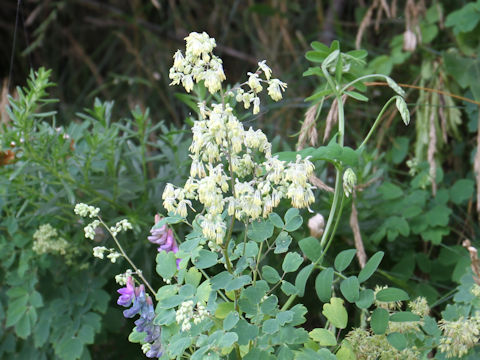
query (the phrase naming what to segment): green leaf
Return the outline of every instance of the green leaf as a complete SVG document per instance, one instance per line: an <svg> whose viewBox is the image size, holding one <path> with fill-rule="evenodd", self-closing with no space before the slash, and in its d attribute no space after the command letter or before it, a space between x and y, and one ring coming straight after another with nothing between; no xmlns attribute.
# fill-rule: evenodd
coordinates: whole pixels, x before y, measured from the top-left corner
<svg viewBox="0 0 480 360"><path fill-rule="evenodd" d="M251 278L250 275L242 275L241 277L235 278L231 280L226 284L225 289L227 292L237 290L243 287L251 282Z"/></svg>
<svg viewBox="0 0 480 360"><path fill-rule="evenodd" d="M224 289L228 282L233 279L233 275L231 275L228 271L224 271L220 273L211 278L210 283L211 281L211 285L213 291L214 290Z"/></svg>
<svg viewBox="0 0 480 360"><path fill-rule="evenodd" d="M285 311L283 311L279 312L276 316L276 318L279 322L280 326L284 326L286 323L290 323L293 319L293 311L289 310Z"/></svg>
<svg viewBox="0 0 480 360"><path fill-rule="evenodd" d="M274 226L273 225L270 221L256 221L251 223L250 227L247 233L248 238L252 240L257 242L261 242L269 238L273 235Z"/></svg>
<svg viewBox="0 0 480 360"><path fill-rule="evenodd" d="M267 319L263 324L262 331L267 334L272 334L276 333L279 329L280 327L278 321L275 319Z"/></svg>
<svg viewBox="0 0 480 360"><path fill-rule="evenodd" d="M174 252L161 251L157 254L156 259L157 266L156 267L156 272L164 279L170 279L174 276L177 271L176 258Z"/></svg>
<svg viewBox="0 0 480 360"><path fill-rule="evenodd" d="M228 332L224 334L223 335L218 342L218 346L221 348L228 348L232 346L238 339L238 335L236 333L232 332Z"/></svg>
<svg viewBox="0 0 480 360"><path fill-rule="evenodd" d="M294 252L289 252L285 257L283 262L282 265L282 270L285 272L293 272L297 270L302 263L303 259L298 253Z"/></svg>
<svg viewBox="0 0 480 360"><path fill-rule="evenodd" d="M470 2L461 8L455 11L452 11L447 17L445 22L445 26L449 27L453 27L453 31L455 35L459 35L461 33L466 33L472 31L476 26L480 20L480 7L478 2Z"/></svg>
<svg viewBox="0 0 480 360"><path fill-rule="evenodd" d="M350 343L349 342L344 340L341 347L337 352L336 355L338 360L357 360L357 356L356 356Z"/></svg>
<svg viewBox="0 0 480 360"><path fill-rule="evenodd" d="M309 51L305 54L305 58L310 61L312 62L321 63L325 60L327 54L323 53L325 52L313 51Z"/></svg>
<svg viewBox="0 0 480 360"><path fill-rule="evenodd" d="M23 315L15 325L15 332L17 336L23 339L26 339L31 333L31 324L30 319L27 312L26 311Z"/></svg>
<svg viewBox="0 0 480 360"><path fill-rule="evenodd" d="M283 229L284 225L284 223L281 217L276 213L273 212L269 214L269 219L275 227L282 229Z"/></svg>
<svg viewBox="0 0 480 360"><path fill-rule="evenodd" d="M336 256L336 257L334 261L334 265L336 269L340 272L344 270L349 266L355 255L356 251L355 249L350 249L342 251Z"/></svg>
<svg viewBox="0 0 480 360"><path fill-rule="evenodd" d="M24 295L24 296L17 298L13 301L9 301L7 312L7 318L5 326L8 327L15 325L22 317L27 310L28 294Z"/></svg>
<svg viewBox="0 0 480 360"><path fill-rule="evenodd" d="M373 311L371 318L371 327L375 334L379 335L384 334L388 326L389 315L387 310L386 310L382 308L378 308Z"/></svg>
<svg viewBox="0 0 480 360"><path fill-rule="evenodd" d="M211 267L217 264L217 253L213 252L203 249L199 250L199 254L196 258L192 259L193 265L199 269L203 269Z"/></svg>
<svg viewBox="0 0 480 360"><path fill-rule="evenodd" d="M409 125L410 121L410 114L406 103L403 97L397 96L396 101L396 106L400 114L405 125Z"/></svg>
<svg viewBox="0 0 480 360"><path fill-rule="evenodd" d="M399 198L403 196L403 192L401 188L389 182L384 182L383 184L378 187L378 192L380 192L385 200L390 200Z"/></svg>
<svg viewBox="0 0 480 360"><path fill-rule="evenodd" d="M29 301L31 305L38 308L43 306L43 300L41 295L38 291L34 291L30 294L30 298Z"/></svg>
<svg viewBox="0 0 480 360"><path fill-rule="evenodd" d="M345 298L345 299L351 303L353 303L359 299L359 284L358 280L356 276L352 276L348 278L343 280L340 284L340 289L342 294Z"/></svg>
<svg viewBox="0 0 480 360"><path fill-rule="evenodd" d="M474 182L469 179L461 179L456 181L450 189L450 197L452 201L456 204L460 204L469 199L473 196L474 190Z"/></svg>
<svg viewBox="0 0 480 360"><path fill-rule="evenodd" d="M401 351L407 347L407 341L406 337L402 334L398 332L394 332L387 335L387 339L390 344L395 348L400 351Z"/></svg>
<svg viewBox="0 0 480 360"><path fill-rule="evenodd" d="M417 315L409 311L401 311L403 312L398 312L391 315L390 317L390 321L395 322L402 322L421 321L420 316Z"/></svg>
<svg viewBox="0 0 480 360"><path fill-rule="evenodd" d="M404 160L408 153L409 145L409 138L405 137L396 137L393 139L391 152L392 156L392 162L395 164L399 164L404 161Z"/></svg>
<svg viewBox="0 0 480 360"><path fill-rule="evenodd" d="M215 317L219 319L226 319L226 318L230 312L234 311L234 303L232 302L224 302L219 304L218 304L217 308L215 312Z"/></svg>
<svg viewBox="0 0 480 360"><path fill-rule="evenodd" d="M303 221L303 220L302 216L298 215L295 216L287 221L285 225L285 230L289 232L292 232L298 229L302 225Z"/></svg>
<svg viewBox="0 0 480 360"><path fill-rule="evenodd" d="M297 288L294 285L287 281L283 280L282 283L281 288L282 292L286 294L288 296L293 295L297 295L299 292Z"/></svg>
<svg viewBox="0 0 480 360"><path fill-rule="evenodd" d="M324 304L322 314L331 322L333 326L342 329L346 328L348 320L348 315L346 310L343 304L343 300L339 298L332 297L329 303ZM388 322L388 317L387 319ZM388 316L388 312L387 315Z"/></svg>
<svg viewBox="0 0 480 360"><path fill-rule="evenodd" d="M333 268L329 267L321 271L318 275L315 282L315 288L318 298L323 302L327 302L330 300L331 296L333 280L334 276L334 272Z"/></svg>
<svg viewBox="0 0 480 360"><path fill-rule="evenodd" d="M310 338L317 342L322 346L336 346L337 342L334 334L328 330L321 328L317 328L309 332L309 334Z"/></svg>
<svg viewBox="0 0 480 360"><path fill-rule="evenodd" d="M425 214L426 220L426 221L429 225L433 227L436 226L441 226L445 227L448 225L450 214L451 216L452 210L446 206L442 205L436 205L430 210Z"/></svg>
<svg viewBox="0 0 480 360"><path fill-rule="evenodd" d="M94 342L95 331L94 328L89 325L85 324L83 324L78 333L78 338L85 344L93 344Z"/></svg>
<svg viewBox="0 0 480 360"><path fill-rule="evenodd" d="M358 153L350 147L342 147L335 142L331 142L326 146L321 146L317 148L311 148L313 147L306 148L298 152L281 152L276 154L280 160L289 161L295 161L297 153L298 154L305 158L310 155L310 161L315 161L322 160L330 162L334 164L342 163L345 166L356 167L358 163Z"/></svg>
<svg viewBox="0 0 480 360"><path fill-rule="evenodd" d="M359 282L361 283L369 279L377 269L384 256L384 252L380 251L376 253L367 261L364 268L360 271L358 278Z"/></svg>
<svg viewBox="0 0 480 360"><path fill-rule="evenodd" d="M387 76L385 77L387 82L387 83L391 89L395 91L401 98L405 97L405 92L394 80Z"/></svg>
<svg viewBox="0 0 480 360"><path fill-rule="evenodd" d="M192 339L192 338L187 336L183 336L173 341L168 344L168 351L169 355L175 358L181 356L187 348L191 345Z"/></svg>
<svg viewBox="0 0 480 360"><path fill-rule="evenodd" d="M237 324L232 330L233 331L238 334L238 344L241 345L246 345L248 344L250 340L252 340L256 338L258 334L258 327L250 324L245 320L244 319L240 319Z"/></svg>
<svg viewBox="0 0 480 360"><path fill-rule="evenodd" d="M392 287L390 287L379 291L376 295L376 299L377 301L386 302L392 302L409 300L409 296L408 295L404 290Z"/></svg>
<svg viewBox="0 0 480 360"><path fill-rule="evenodd" d="M236 325L240 318L238 312L234 311L231 311L225 318L223 322L223 328L225 331L229 331L231 329Z"/></svg>
<svg viewBox="0 0 480 360"><path fill-rule="evenodd" d="M322 251L319 241L314 237L308 237L299 241L299 246L303 253L309 260L313 262L317 261L321 254L321 249Z"/></svg>
<svg viewBox="0 0 480 360"><path fill-rule="evenodd" d="M323 98L328 95L332 93L332 91L329 87L328 89L321 90L306 98L305 99L304 101L307 102L312 102ZM316 74L316 72L307 70L304 74L304 76L306 76ZM320 69L319 71L323 77L323 72L322 74Z"/></svg>
<svg viewBox="0 0 480 360"><path fill-rule="evenodd" d="M277 270L270 266L266 265L262 267L262 275L263 279L267 281L269 283L274 284L278 282L281 278L277 271Z"/></svg>
<svg viewBox="0 0 480 360"><path fill-rule="evenodd" d="M355 302L356 306L361 309L367 309L373 304L375 296L374 295L374 291L370 289L365 289L361 291L359 295L359 299Z"/></svg>
<svg viewBox="0 0 480 360"><path fill-rule="evenodd" d="M133 343L138 343L142 342L145 337L145 333L136 331L136 329L135 327L129 335L128 340Z"/></svg>
<svg viewBox="0 0 480 360"><path fill-rule="evenodd" d="M313 269L313 264L310 264L302 269L298 274L295 281L295 286L298 290L299 294L297 294L301 297L304 296L305 289L306 283Z"/></svg>
<svg viewBox="0 0 480 360"><path fill-rule="evenodd" d="M300 214L298 209L296 208L289 208L285 214L284 217L285 223L286 223L292 220L292 219Z"/></svg>
<svg viewBox="0 0 480 360"><path fill-rule="evenodd" d="M189 284L197 288L201 280L202 275L196 268L192 267L191 267L186 274L185 279L185 283L188 284Z"/></svg>
<svg viewBox="0 0 480 360"><path fill-rule="evenodd" d="M292 240L292 238L287 232L283 231L281 231L279 235L277 237L275 241L275 248L274 253L277 254L283 253L287 252L290 244Z"/></svg>
<svg viewBox="0 0 480 360"><path fill-rule="evenodd" d="M355 99L360 101L367 102L368 102L369 98L364 95L360 93L353 91L345 91L345 95L346 94Z"/></svg>
<svg viewBox="0 0 480 360"><path fill-rule="evenodd" d="M75 338L67 338L69 339L64 339L56 345L56 352L59 357L63 360L74 360L79 359L83 351L83 344L79 339Z"/></svg>

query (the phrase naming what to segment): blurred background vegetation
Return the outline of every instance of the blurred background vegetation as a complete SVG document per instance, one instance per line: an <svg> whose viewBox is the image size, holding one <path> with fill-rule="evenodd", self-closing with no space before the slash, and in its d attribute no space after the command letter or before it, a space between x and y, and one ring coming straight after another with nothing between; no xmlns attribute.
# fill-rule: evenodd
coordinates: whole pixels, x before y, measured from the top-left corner
<svg viewBox="0 0 480 360"><path fill-rule="evenodd" d="M8 128L9 119L5 110L8 92L15 96L15 86L24 85L30 70L42 67L52 70L51 79L58 85L49 89L50 97L59 99L54 125L70 130L81 154L94 144L105 159L125 156L125 167L111 170L126 183L140 184L135 172L142 173L140 185L127 194L117 194L117 205L107 202L109 183L93 180L107 176L94 166L85 171L92 180L79 192L75 184L77 174L72 173L72 193L61 183L59 195L53 198L50 189L47 198L52 208L32 223L26 216L38 216L44 207L28 208L21 217L15 216L13 195L25 196L25 186L37 186L17 180L18 173L28 170L3 163L2 239L14 238L18 227L31 237L36 228L47 220L60 226L65 219L74 222L70 207L60 205L82 200L102 205L111 219L127 215L134 217L137 227L135 238L144 238L159 203L162 184L174 173L178 183L186 176L185 165L180 159L185 156L189 138L186 119L192 111L182 101L181 90L169 86L168 72L174 51L183 47L185 35L193 31L205 31L218 42L216 52L223 60L228 83L243 81L246 72L254 70L258 61L266 59L277 77L289 84L285 99L278 103L267 105L259 115L246 119L252 126L264 129L283 148L293 148L306 111L313 104L303 101L317 89L318 79L301 75L310 65L305 56L313 40L328 44L339 39L343 50L363 48L369 51L368 71L387 74L406 87L413 122L407 129L400 125L396 111L387 111L366 159L364 172L359 175L360 183L374 185L359 193L356 202L359 225L367 253L380 249L386 250L382 279L427 297L431 304L441 305L450 298L452 290L470 264L468 254L461 246L461 241L468 236L474 243L479 231L474 194L480 162L477 158L478 102L480 98L480 6L478 1L392 0L231 1L93 0L7 0L0 6L0 39L1 121ZM123 322L119 309L114 303L116 285L111 277L122 269L117 267L101 273L107 284L97 283L109 293L103 304L109 301L109 310L101 311L103 305L90 305L105 316L88 356L97 359L141 358L138 347L125 341L133 324ZM348 145L353 146L363 138L366 130L387 99L387 92L381 84L371 84L369 105L351 100L347 101ZM11 328L1 335L0 353L21 353L28 359L27 345L14 341ZM351 247L358 236L347 213L339 234L338 249ZM4 309L16 298L5 290L16 285L5 274L20 261L14 258L11 264L2 268L2 282L7 284L0 296ZM134 252L138 259L152 258L141 265L150 267L155 253L153 246L137 244ZM320 140L324 135L328 108L333 104L328 100L317 124ZM52 157L49 169L37 157L38 167L30 175L52 173L56 159ZM63 230L80 244L84 240L77 224ZM325 212L329 205L329 193L321 193L315 210ZM146 145L153 155L146 160L152 167L142 168L142 152ZM110 138L92 140L86 131L108 132ZM309 322L322 321L313 299ZM113 150L104 149L102 143L121 134ZM329 170L320 167L320 178L329 183ZM34 144L48 156L48 142ZM5 159L10 138L5 136L2 151ZM31 246L31 242L17 245L16 250ZM404 209L413 202L414 208L406 215ZM37 129L39 134L50 134L49 129ZM87 276L97 275L94 264ZM94 199L88 197L89 191L98 191ZM40 195L33 203L46 202ZM17 218L18 225L12 225L10 218ZM31 269L38 269L32 260L29 264ZM82 261L94 263L87 255ZM77 274L79 283L85 273ZM115 100L115 107L106 103ZM53 355L46 350L46 359Z"/></svg>

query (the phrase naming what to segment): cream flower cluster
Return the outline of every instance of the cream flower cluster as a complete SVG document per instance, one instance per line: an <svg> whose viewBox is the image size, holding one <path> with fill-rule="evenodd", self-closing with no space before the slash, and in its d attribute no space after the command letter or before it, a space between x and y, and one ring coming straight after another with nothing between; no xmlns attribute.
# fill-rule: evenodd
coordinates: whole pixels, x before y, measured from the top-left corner
<svg viewBox="0 0 480 360"><path fill-rule="evenodd" d="M473 318L467 318L462 317L455 321L447 321L443 319L439 321L439 326L443 333L439 347L440 352L445 353L447 358L459 357L459 358L467 354L471 348L472 348L477 344L480 339L480 317L477 313Z"/></svg>
<svg viewBox="0 0 480 360"><path fill-rule="evenodd" d="M97 217L100 211L100 209L96 207L90 206L86 204L82 203L76 204L76 205L74 209L74 213L82 217L87 217L87 216L91 218Z"/></svg>
<svg viewBox="0 0 480 360"><path fill-rule="evenodd" d="M263 88L262 83L267 85L267 93L274 101L278 101L282 99L282 93L287 89L287 84L279 80L280 79L271 78L272 71L266 64L265 60L258 63L258 68L255 73L247 72L248 80L233 89L229 91L229 95L234 96L238 103L243 103L244 108L247 109L253 104L253 114L259 113L260 109L260 99L258 95L262 92ZM265 79L260 78L260 74L264 74ZM243 87L248 87L247 91Z"/></svg>
<svg viewBox="0 0 480 360"><path fill-rule="evenodd" d="M108 252L107 256L106 257L113 263L115 263L118 258L122 256L122 255L113 248L109 249L103 246L98 246L93 248L93 256L98 258L100 259L104 259L104 252Z"/></svg>
<svg viewBox="0 0 480 360"><path fill-rule="evenodd" d="M111 232L113 236L115 236L120 232L123 230L124 231L131 230L133 229L132 225L128 220L124 219L120 220L122 221L117 222L115 226L110 227L110 232Z"/></svg>
<svg viewBox="0 0 480 360"><path fill-rule="evenodd" d="M33 235L34 242L32 247L33 251L39 254L51 253L56 254L65 255L69 247L68 242L64 239L58 236L57 230L47 223L42 225L37 229Z"/></svg>
<svg viewBox="0 0 480 360"><path fill-rule="evenodd" d="M127 269L125 273L123 273L115 275L115 279L116 283L122 286L126 285L127 281L127 278L132 276L134 273L131 269Z"/></svg>
<svg viewBox="0 0 480 360"><path fill-rule="evenodd" d="M271 155L271 145L262 130L246 129L235 115L232 107L226 101L221 104L213 104L209 107L204 103L198 103L200 119L193 124L193 139L190 149L192 161L189 178L183 187L175 187L171 184L167 184L162 196L164 208L168 211L186 217L194 199L203 205L204 211L196 217L202 227L203 234L207 239L221 245L227 230L227 226L222 215L226 209L228 214L243 222L249 222L269 215L282 199L289 199L294 207L299 208L307 207L314 202L313 186L307 182L314 169L311 162L298 156L295 162L285 162ZM211 54L216 42L205 33L191 33L186 39L186 50L185 57L179 50L174 57L174 63L169 75L173 84L182 84L189 93L193 85L192 81L204 80L207 87L212 94L221 88L221 81L225 79L220 59ZM256 73L248 73L248 80L237 88L230 91L228 95L233 96L247 108L253 103L254 113L258 112L259 100L258 95L263 89L263 84L268 83L268 94L276 101L280 99L287 85L279 80L271 78L272 71L264 61L260 61ZM241 86L248 86L248 91L243 90ZM258 162L259 155L264 161ZM265 79L260 78L261 73Z"/></svg>
<svg viewBox="0 0 480 360"><path fill-rule="evenodd" d="M170 85L177 85L181 84L188 93L193 89L194 84L203 80L206 87L212 95L221 89L221 83L225 78L221 59L213 54L212 52L216 45L215 39L209 37L207 33L201 33L192 32L185 38L186 42L186 48L185 57L179 49L173 57L174 63L170 70L169 77L172 81Z"/></svg>
<svg viewBox="0 0 480 360"><path fill-rule="evenodd" d="M194 302L191 300L182 303L179 308L176 312L176 322L180 325L181 323L181 331L189 331L191 328L191 323L198 324L206 318L209 314L204 305L200 303L196 303L196 311L194 308Z"/></svg>
<svg viewBox="0 0 480 360"><path fill-rule="evenodd" d="M221 215L225 208L230 216L242 221L251 221L268 216L284 197L291 200L292 206L299 208L307 207L314 202L313 187L308 181L309 176L313 174L314 167L311 162L298 156L295 162L285 162L271 155L271 145L261 130L246 129L233 113L233 109L229 105L213 104L212 109L204 108L204 117L193 125L193 139L190 149L192 161L189 178L183 188L176 188L171 184L167 184L163 194L164 206L167 211L186 217L192 200L197 200L204 206L205 212L197 218L201 223L204 236L218 244L222 243L227 227ZM259 152L266 160L262 163L257 163L255 159Z"/></svg>

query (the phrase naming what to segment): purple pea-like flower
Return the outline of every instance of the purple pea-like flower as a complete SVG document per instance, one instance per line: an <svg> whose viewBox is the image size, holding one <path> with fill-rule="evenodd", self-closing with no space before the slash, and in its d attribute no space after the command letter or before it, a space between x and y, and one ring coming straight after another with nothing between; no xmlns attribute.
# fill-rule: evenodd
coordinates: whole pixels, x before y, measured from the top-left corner
<svg viewBox="0 0 480 360"><path fill-rule="evenodd" d="M178 246L176 242L173 234L173 230L168 228L166 224L161 227L156 229L151 229L151 236L148 236L148 240L153 243L159 245L158 249L157 247L158 252L164 251L178 253ZM155 224L157 224L161 219L158 213L155 217ZM176 259L177 267L178 269L181 259Z"/></svg>
<svg viewBox="0 0 480 360"><path fill-rule="evenodd" d="M119 305L126 307L130 306L130 305L135 297L135 289L133 279L132 277L127 277L126 287L122 288L116 291L122 295L118 298L117 303Z"/></svg>
<svg viewBox="0 0 480 360"><path fill-rule="evenodd" d="M178 250L178 245L177 245L173 234L173 230L168 228L166 224L162 226L162 227L150 230L152 236L148 236L148 240L153 243L159 245L158 250L159 252L163 250L167 252L173 251L175 254ZM161 219L158 213L155 217L155 224L157 224Z"/></svg>
<svg viewBox="0 0 480 360"><path fill-rule="evenodd" d="M133 304L130 308L125 310L123 313L126 318L131 318L138 314L140 317L135 322L138 332L142 332L147 333L143 341L152 345L146 354L147 358L159 358L163 355L163 350L160 338L161 338L161 327L154 324L155 314L154 308L152 300L145 292L144 284L134 288L133 278L129 277L127 280L127 286L117 291L121 294L121 295L117 303L127 307Z"/></svg>

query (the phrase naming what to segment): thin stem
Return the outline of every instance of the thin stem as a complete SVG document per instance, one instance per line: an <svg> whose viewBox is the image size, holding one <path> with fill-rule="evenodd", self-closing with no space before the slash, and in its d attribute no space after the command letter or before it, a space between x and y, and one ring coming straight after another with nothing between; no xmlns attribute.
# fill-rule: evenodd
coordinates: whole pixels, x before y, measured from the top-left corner
<svg viewBox="0 0 480 360"><path fill-rule="evenodd" d="M313 264L316 266L322 261L325 254L332 242L341 216L343 205L343 198L344 200L342 185L342 169L337 167L336 172L335 189L334 196L324 233L320 242L321 248L323 249L322 254ZM339 129L338 144L343 147L344 143L344 133L345 123L343 102L341 97L341 93L337 92L333 85L331 85L335 91L338 104L338 123ZM283 311L289 308L298 295L291 295L281 309ZM333 82L325 68L324 73L329 83ZM337 217L332 232L329 233L336 214L337 212ZM340 207L338 210L340 197L341 197L341 202ZM331 238L328 238L329 234ZM329 240L327 244L327 239Z"/></svg>
<svg viewBox="0 0 480 360"><path fill-rule="evenodd" d="M101 224L105 227L112 237L116 244L122 255L132 267L152 294L154 297L156 293L153 288L149 283L144 277L142 271L138 269L131 259L128 256L114 234L112 233L110 229L103 221L100 216L96 217L98 218Z"/></svg>
<svg viewBox="0 0 480 360"><path fill-rule="evenodd" d="M372 74L368 75L362 76L352 81L344 86L340 91L342 93L347 89L354 84L358 82L369 78L373 78L378 77L386 79L389 78L385 75L381 74Z"/></svg>
<svg viewBox="0 0 480 360"><path fill-rule="evenodd" d="M378 124L379 124L382 117L384 113L387 109L390 104L395 100L396 100L397 96L394 96L385 104L380 112L377 117L374 123L369 132L361 144L358 148L358 149L362 149L365 145L372 135Z"/></svg>
<svg viewBox="0 0 480 360"><path fill-rule="evenodd" d="M324 232L321 239L320 244L322 248L323 249L327 241L331 226L333 222L334 217L342 189L341 171L337 168L336 175L335 189L333 201L325 228Z"/></svg>
<svg viewBox="0 0 480 360"><path fill-rule="evenodd" d="M262 253L263 243L265 242L261 242L260 245L258 254L256 262L255 270L253 276L253 282L254 286L256 284L256 280L258 271L259 264Z"/></svg>

